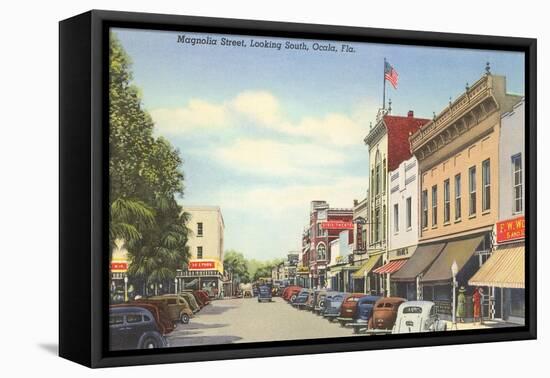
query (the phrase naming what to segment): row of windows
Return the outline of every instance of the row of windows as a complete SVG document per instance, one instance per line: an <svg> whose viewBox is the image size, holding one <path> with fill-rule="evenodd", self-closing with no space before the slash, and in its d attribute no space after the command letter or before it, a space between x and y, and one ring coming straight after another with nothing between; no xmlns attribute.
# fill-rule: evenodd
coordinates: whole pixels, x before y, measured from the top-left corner
<svg viewBox="0 0 550 378"><path fill-rule="evenodd" d="M482 162L482 183L481 187L482 193L482 211L488 211L491 207L491 187L490 164L490 158ZM471 166L468 171L468 190L469 216L475 216L477 209L477 195L476 166ZM451 216L451 184L450 179L446 179L443 184L443 219L444 223L449 223ZM462 177L460 173L454 176L455 210L455 220L460 220L462 216ZM438 184L432 186L431 191L431 204L432 216L431 222L432 226L437 226L438 222L438 202L437 198L438 192ZM421 200L422 216L421 220L422 228L428 227L428 190L424 189L421 196Z"/></svg>

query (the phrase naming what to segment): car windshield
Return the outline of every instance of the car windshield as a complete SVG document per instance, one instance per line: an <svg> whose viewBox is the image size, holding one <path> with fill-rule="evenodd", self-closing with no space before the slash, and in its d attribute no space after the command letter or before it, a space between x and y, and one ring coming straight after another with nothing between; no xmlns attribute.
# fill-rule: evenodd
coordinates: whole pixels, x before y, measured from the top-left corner
<svg viewBox="0 0 550 378"><path fill-rule="evenodd" d="M350 302L357 302L359 298L355 297L350 297L345 301Z"/></svg>
<svg viewBox="0 0 550 378"><path fill-rule="evenodd" d="M422 313L422 308L417 306L408 306L403 309L403 313L406 314L418 314Z"/></svg>

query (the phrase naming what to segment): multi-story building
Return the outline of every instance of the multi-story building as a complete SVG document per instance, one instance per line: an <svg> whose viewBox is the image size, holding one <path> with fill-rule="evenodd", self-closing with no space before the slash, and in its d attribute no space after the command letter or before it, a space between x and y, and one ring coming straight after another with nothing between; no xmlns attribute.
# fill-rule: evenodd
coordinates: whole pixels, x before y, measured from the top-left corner
<svg viewBox="0 0 550 378"><path fill-rule="evenodd" d="M222 214L220 208L216 206L185 206L184 211L189 214L188 226L190 229L190 233L187 244L191 256L187 266L178 274L179 286L182 290L189 289L200 289L205 290L212 296L217 296L222 286L223 281L224 235L224 223Z"/></svg>
<svg viewBox="0 0 550 378"><path fill-rule="evenodd" d="M353 229L352 216L353 218L353 210L348 208L330 208L329 204L325 201L312 201L310 211L310 224L308 230L304 232L302 240L303 252L303 265L308 264L309 272L309 287L326 286L326 273L327 265L330 260L330 242L338 238L340 231Z"/></svg>
<svg viewBox="0 0 550 378"><path fill-rule="evenodd" d="M370 216L369 221L370 225L369 252L369 259L357 273L364 275L368 282L368 276L372 273L378 273L377 284L368 291L375 291L379 294L387 294L389 289L387 277L400 268L399 264L388 265L388 212L389 194L388 173L397 169L400 163L410 158L411 154L408 138L422 126L430 121L426 119L415 118L413 111L409 111L407 116L399 116L391 115L391 107L387 110L381 110L376 123L370 130L364 141L369 147L369 161L370 183L368 202ZM385 265L372 270L377 264L384 263Z"/></svg>
<svg viewBox="0 0 550 378"><path fill-rule="evenodd" d="M353 247L354 243L349 241L353 239L353 230L341 230L338 237L330 242L330 258L327 269L327 281L326 286L332 290L350 292L354 291L352 273L359 268L352 264L353 260Z"/></svg>
<svg viewBox="0 0 550 378"><path fill-rule="evenodd" d="M522 97L506 93L506 77L492 75L487 67L487 73L452 102L428 123L410 137L411 148L419 163L420 187L420 226L419 245L431 250L417 271L423 299L436 301L440 314L452 315L453 285L465 287L467 298L472 295L474 288L468 286L468 281L490 255L492 246L492 231L498 219L499 148L501 115L510 111ZM471 311L471 300L467 301L467 313ZM484 298L484 303L489 303L490 298Z"/></svg>
<svg viewBox="0 0 550 378"><path fill-rule="evenodd" d="M525 184L524 180L525 154L525 104L523 99L515 105L512 110L502 115L500 131L499 156L498 203L498 221L495 226L496 242L496 247L489 258L469 281L470 285L489 287L489 296L494 299L488 315L493 318L523 324L525 319Z"/></svg>
<svg viewBox="0 0 550 378"><path fill-rule="evenodd" d="M389 198L389 218L388 261L395 261L394 266L403 265L392 274L386 274L388 291L388 295L395 295L412 300L417 298L417 289L414 281L404 281L399 279L399 275L403 274L402 270L416 250L418 242L418 223L417 219L418 207L418 163L416 157L412 157L400 163L397 169L389 172L390 191Z"/></svg>

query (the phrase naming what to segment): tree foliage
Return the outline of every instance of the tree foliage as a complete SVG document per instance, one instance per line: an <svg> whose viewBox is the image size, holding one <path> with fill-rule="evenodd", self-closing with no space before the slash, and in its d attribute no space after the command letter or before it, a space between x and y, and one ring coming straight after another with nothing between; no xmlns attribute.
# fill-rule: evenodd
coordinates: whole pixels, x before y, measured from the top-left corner
<svg viewBox="0 0 550 378"><path fill-rule="evenodd" d="M224 271L230 272L233 276L236 281L242 283L246 283L250 282L250 278L248 268L248 263L243 254L234 250L229 250L224 252Z"/></svg>
<svg viewBox="0 0 550 378"><path fill-rule="evenodd" d="M128 273L130 277L141 281L146 284L155 284L173 280L175 271L188 262L189 252L186 245L189 232L186 226L188 216L176 202L176 197L184 194L182 162L179 152L163 137L155 137L153 120L143 107L139 89L132 83L131 60L114 34L110 34L109 103L109 118L110 124L109 145L110 209L110 231L109 236L112 246L115 239L119 238L124 240L130 256L130 267Z"/></svg>

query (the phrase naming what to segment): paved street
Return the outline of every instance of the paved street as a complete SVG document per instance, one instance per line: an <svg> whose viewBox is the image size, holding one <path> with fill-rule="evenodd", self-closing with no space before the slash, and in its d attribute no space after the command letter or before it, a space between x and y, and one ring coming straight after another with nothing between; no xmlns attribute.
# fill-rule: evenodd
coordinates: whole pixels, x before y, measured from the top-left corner
<svg viewBox="0 0 550 378"><path fill-rule="evenodd" d="M179 324L169 337L170 345L175 346L203 345L214 344L282 340L303 339L352 336L352 330L348 328L341 328L337 323L330 323L325 319L310 312L297 310L280 298L276 296L271 303L258 303L256 298L216 300L204 308L186 325Z"/></svg>

